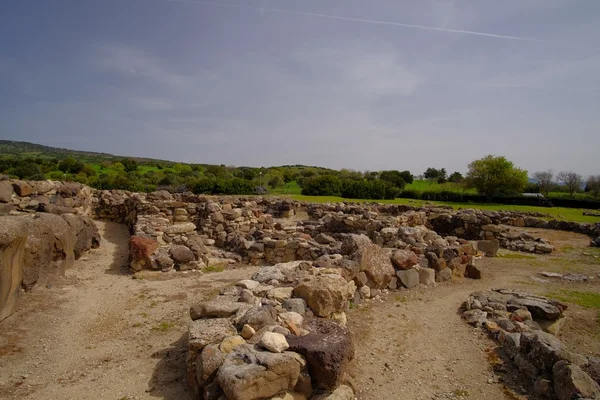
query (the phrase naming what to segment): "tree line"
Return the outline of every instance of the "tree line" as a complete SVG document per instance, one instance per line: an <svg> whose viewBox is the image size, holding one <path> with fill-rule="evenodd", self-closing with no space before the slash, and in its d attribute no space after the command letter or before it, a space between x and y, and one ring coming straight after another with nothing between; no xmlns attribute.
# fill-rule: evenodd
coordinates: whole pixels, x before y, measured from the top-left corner
<svg viewBox="0 0 600 400"><path fill-rule="evenodd" d="M422 175L415 177L409 170L359 171L347 169L336 170L314 166L292 165L264 168L201 164L188 164L158 161L138 161L132 158L121 158L87 163L74 157L56 158L8 156L0 157L0 172L13 178L36 180L49 179L75 181L100 189L119 189L143 192L165 189L175 192L187 191L210 194L264 194L271 190L282 188L294 182L300 187L303 195L369 199L392 199L402 196L415 197L405 188L418 178L444 185L444 190L472 189L490 201L495 197L519 195L524 192L539 192L547 196L554 191L565 191L572 197L581 190L584 180L579 174L568 171L555 174L551 171L537 172L532 176L540 182L536 184L528 183L527 171L520 169L504 157L489 155L468 164L468 173L464 176L459 172L447 173L445 168L428 167ZM597 200L600 195L600 174L587 178L585 190ZM564 184L558 185L557 180Z"/></svg>

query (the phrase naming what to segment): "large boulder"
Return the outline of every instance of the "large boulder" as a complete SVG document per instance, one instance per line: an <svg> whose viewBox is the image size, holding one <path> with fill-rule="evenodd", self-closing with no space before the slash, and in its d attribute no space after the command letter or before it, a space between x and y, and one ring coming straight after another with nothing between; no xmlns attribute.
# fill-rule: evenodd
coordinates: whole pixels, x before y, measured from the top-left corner
<svg viewBox="0 0 600 400"><path fill-rule="evenodd" d="M346 237L342 244L341 252L359 263L360 267L360 271L364 272L368 278L367 283L368 286L375 289L382 289L387 288L395 273L389 254L381 247L372 243L370 239L364 235L357 235L351 234Z"/></svg>
<svg viewBox="0 0 600 400"><path fill-rule="evenodd" d="M391 260L395 267L400 268L398 269L405 270L412 269L419 261L417 256L414 252L407 250L403 250L399 249L392 252Z"/></svg>
<svg viewBox="0 0 600 400"><path fill-rule="evenodd" d="M225 359L217 374L217 381L228 399L233 400L253 400L269 398L287 390L291 390L296 386L304 362L299 355L289 352L278 353L262 352L250 345L244 344L235 348Z"/></svg>
<svg viewBox="0 0 600 400"><path fill-rule="evenodd" d="M600 399L600 386L587 374L576 365L563 360L556 363L553 367L554 389L559 400L584 399Z"/></svg>
<svg viewBox="0 0 600 400"><path fill-rule="evenodd" d="M408 270L401 270L397 272L398 279L403 286L408 289L412 288L416 286L420 283L420 276L418 271L414 269Z"/></svg>
<svg viewBox="0 0 600 400"><path fill-rule="evenodd" d="M330 320L322 319L313 319L303 326L311 333L304 336L287 336L289 350L296 352L304 356L308 365L308 368L314 384L318 389L333 390L343 382L347 371L349 362L354 358L355 349L352 337L348 329Z"/></svg>
<svg viewBox="0 0 600 400"><path fill-rule="evenodd" d="M199 319L191 322L189 329L188 345L192 353L200 352L205 347L210 344L218 344L227 336L235 335L237 331L228 318L215 318L213 319Z"/></svg>
<svg viewBox="0 0 600 400"><path fill-rule="evenodd" d="M21 289L21 285L23 273L23 260L28 233L25 221L19 217L2 217L0 221L0 321L4 319L13 313L16 307Z"/></svg>
<svg viewBox="0 0 600 400"><path fill-rule="evenodd" d="M27 182L23 181L14 181L13 183L13 187L15 192L18 196L23 197L29 196L34 193L33 192L33 188Z"/></svg>
<svg viewBox="0 0 600 400"><path fill-rule="evenodd" d="M496 239L491 239L493 240L479 240L477 243L477 249L483 253L488 257L494 257L496 256L500 246L500 242Z"/></svg>
<svg viewBox="0 0 600 400"><path fill-rule="evenodd" d="M353 297L355 289L354 282L348 282L339 275L325 274L304 279L293 289L293 296L301 298L306 301L307 305L317 316L324 317L328 317L332 314L341 312L345 310L348 304L348 300Z"/></svg>
<svg viewBox="0 0 600 400"><path fill-rule="evenodd" d="M195 257L193 253L187 246L179 245L174 245L169 249L169 253L174 262L178 265L182 265L195 260Z"/></svg>
<svg viewBox="0 0 600 400"><path fill-rule="evenodd" d="M62 214L62 218L68 223L75 235L74 253L76 259L79 259L84 252L92 248L98 248L100 244L100 236L97 227L92 219L88 217L77 216L73 214Z"/></svg>
<svg viewBox="0 0 600 400"><path fill-rule="evenodd" d="M19 217L24 219L29 235L26 245L23 264L23 286L27 291L38 285L51 284L55 277L64 275L65 270L72 267L75 259L74 252L76 237L70 226L61 216L41 213L33 216Z"/></svg>
<svg viewBox="0 0 600 400"><path fill-rule="evenodd" d="M229 317L236 314L241 308L250 308L250 306L246 303L223 301L213 300L211 301L205 301L191 306L190 311L190 316L192 320L203 318L220 318Z"/></svg>
<svg viewBox="0 0 600 400"><path fill-rule="evenodd" d="M257 331L262 328L267 326L276 324L275 319L277 315L276 311L273 307L268 305L258 306L253 307L246 311L242 317L238 321L237 325L241 328L245 325L249 325L250 326Z"/></svg>
<svg viewBox="0 0 600 400"><path fill-rule="evenodd" d="M4 181L0 181L0 203L8 203L12 200L11 199L13 192L14 192L13 187L10 183L11 182Z"/></svg>

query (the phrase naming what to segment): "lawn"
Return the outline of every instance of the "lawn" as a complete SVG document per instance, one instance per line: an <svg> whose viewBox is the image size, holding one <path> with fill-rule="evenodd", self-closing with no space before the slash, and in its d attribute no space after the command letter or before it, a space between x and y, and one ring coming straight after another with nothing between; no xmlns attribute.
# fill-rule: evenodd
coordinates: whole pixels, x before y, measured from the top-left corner
<svg viewBox="0 0 600 400"><path fill-rule="evenodd" d="M335 202L375 202L389 204L406 204L415 206L430 205L440 205L451 206L456 209L461 208L470 208L495 211L504 210L510 211L533 212L539 212L551 216L547 219L554 219L579 222L584 222L593 223L600 222L600 217L588 216L584 216L582 209L556 207L542 207L498 204L464 203L449 203L434 201L426 201L400 198L393 200L378 200L378 201L359 199L345 199L340 197L328 196L306 196L294 194L290 196L296 200L320 203Z"/></svg>

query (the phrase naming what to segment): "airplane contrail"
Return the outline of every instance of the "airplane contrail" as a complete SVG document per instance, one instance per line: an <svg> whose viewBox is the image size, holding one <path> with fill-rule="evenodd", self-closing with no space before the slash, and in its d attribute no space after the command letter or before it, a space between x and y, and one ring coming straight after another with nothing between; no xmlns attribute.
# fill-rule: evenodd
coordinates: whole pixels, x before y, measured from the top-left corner
<svg viewBox="0 0 600 400"><path fill-rule="evenodd" d="M583 45L577 45L528 37L496 34L492 33L448 28L443 28L425 25L411 24L389 21L349 17L327 14L297 11L265 7L258 7L227 3L209 1L179 0L162 0L160 1L201 5L208 5L220 7L231 8L254 10L258 11L307 16L329 19L392 26L414 29L440 32L461 34L500 39L548 44L572 47L586 48L590 49L591 47ZM592 49L598 50L596 47Z"/></svg>

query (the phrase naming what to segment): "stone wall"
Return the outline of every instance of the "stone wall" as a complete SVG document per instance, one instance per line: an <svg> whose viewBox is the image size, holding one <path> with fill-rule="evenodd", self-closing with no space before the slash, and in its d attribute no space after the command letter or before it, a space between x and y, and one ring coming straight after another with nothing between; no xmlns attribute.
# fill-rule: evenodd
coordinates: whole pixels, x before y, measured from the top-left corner
<svg viewBox="0 0 600 400"><path fill-rule="evenodd" d="M72 267L74 260L78 259L88 249L98 247L101 240L96 227L90 218L72 214L57 215L46 213L38 213L34 214L22 213L21 215L5 216L0 217L0 320L5 318L14 312L21 289L31 290L38 286L51 286L57 277L64 275L65 270Z"/></svg>
<svg viewBox="0 0 600 400"><path fill-rule="evenodd" d="M61 182L48 180L44 181L33 181L5 180L0 182L0 214L16 214L25 212L29 213L42 212L58 214L62 214L69 213L81 215L89 215L92 208L92 195L94 190L87 186L73 182Z"/></svg>
<svg viewBox="0 0 600 400"><path fill-rule="evenodd" d="M469 324L482 329L500 344L501 355L518 370L519 381L526 382L528 391L534 393L536 398L566 400L583 398L588 399L600 399L600 360L594 357L587 357L571 352L556 336L567 305L559 301L519 291L497 289L490 291L475 292L465 301L463 316ZM507 368L498 368L505 372Z"/></svg>

